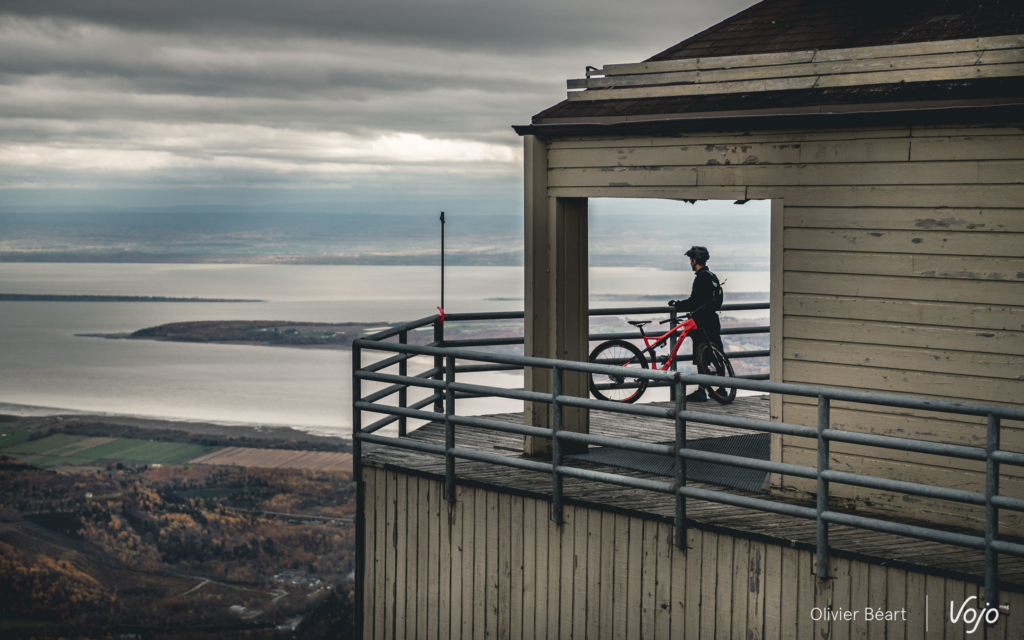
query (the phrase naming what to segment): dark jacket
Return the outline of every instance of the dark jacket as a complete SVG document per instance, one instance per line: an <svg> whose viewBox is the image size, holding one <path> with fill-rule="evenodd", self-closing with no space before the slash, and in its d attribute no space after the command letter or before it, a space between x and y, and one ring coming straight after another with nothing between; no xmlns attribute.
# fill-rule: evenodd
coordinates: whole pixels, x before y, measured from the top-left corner
<svg viewBox="0 0 1024 640"><path fill-rule="evenodd" d="M704 265L695 274L689 299L677 301L674 308L681 312L693 312L692 316L698 327L711 335L719 335L721 328L719 317L717 312L720 300L716 295L721 288L718 278Z"/></svg>

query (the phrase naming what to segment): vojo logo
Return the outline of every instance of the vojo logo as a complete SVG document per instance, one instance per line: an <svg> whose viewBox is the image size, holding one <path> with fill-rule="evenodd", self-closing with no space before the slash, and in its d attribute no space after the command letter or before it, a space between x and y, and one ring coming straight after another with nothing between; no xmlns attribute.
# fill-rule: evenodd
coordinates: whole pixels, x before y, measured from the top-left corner
<svg viewBox="0 0 1024 640"><path fill-rule="evenodd" d="M969 606L972 601L977 600L977 596L971 596L964 601L960 606L959 610L955 610L955 605L954 601L950 600L950 619L952 623L957 623L962 619L967 629L968 634L974 633L978 628L982 621L990 625L998 621L1000 614L998 608L988 607L980 609Z"/></svg>

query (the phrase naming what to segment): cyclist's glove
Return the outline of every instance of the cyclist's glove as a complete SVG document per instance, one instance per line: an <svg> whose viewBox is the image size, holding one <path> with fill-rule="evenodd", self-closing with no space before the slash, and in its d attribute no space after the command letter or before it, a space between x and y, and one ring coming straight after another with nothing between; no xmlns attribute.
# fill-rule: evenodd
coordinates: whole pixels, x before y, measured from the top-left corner
<svg viewBox="0 0 1024 640"><path fill-rule="evenodd" d="M674 307L676 306L678 301L674 300L670 300L669 302L668 300L668 306Z"/></svg>

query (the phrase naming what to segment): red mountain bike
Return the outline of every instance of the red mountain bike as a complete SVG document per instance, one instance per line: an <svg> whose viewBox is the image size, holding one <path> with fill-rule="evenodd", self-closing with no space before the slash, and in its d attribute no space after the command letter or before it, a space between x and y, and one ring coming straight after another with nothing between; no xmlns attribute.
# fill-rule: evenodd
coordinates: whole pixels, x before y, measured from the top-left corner
<svg viewBox="0 0 1024 640"><path fill-rule="evenodd" d="M624 340L610 340L595 347L589 357L591 363L623 366L622 375L591 374L589 384L591 392L597 399L629 403L636 402L644 393L648 385L648 380L630 374L630 369L650 369L649 361L642 350L632 343ZM659 359L654 350L666 344L673 335L678 334L676 344L660 367L661 372L668 370L685 338L697 329L696 324L688 314L683 316L685 320L676 325L663 335L656 337L647 337L643 327L652 321L627 321L639 329L645 345L645 351L650 354L650 363L657 367ZM705 340L696 342L693 360L700 374L735 377L731 363L718 347ZM735 398L737 389L724 387L704 387L710 397L722 404L730 404ZM664 320L658 324L666 324L670 320Z"/></svg>

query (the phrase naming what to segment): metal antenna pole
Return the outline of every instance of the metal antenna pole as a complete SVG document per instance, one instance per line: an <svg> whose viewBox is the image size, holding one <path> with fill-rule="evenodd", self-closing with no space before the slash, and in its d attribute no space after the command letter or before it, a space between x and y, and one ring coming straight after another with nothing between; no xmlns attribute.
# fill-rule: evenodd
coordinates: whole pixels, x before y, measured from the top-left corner
<svg viewBox="0 0 1024 640"><path fill-rule="evenodd" d="M443 210L440 215L441 229L441 306L440 304L442 310L444 307L444 280L445 258L445 215Z"/></svg>

